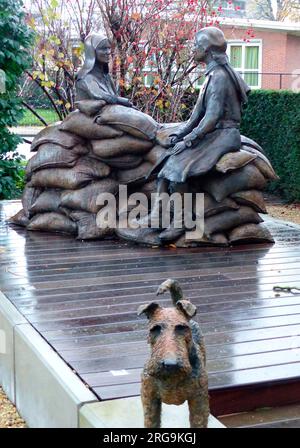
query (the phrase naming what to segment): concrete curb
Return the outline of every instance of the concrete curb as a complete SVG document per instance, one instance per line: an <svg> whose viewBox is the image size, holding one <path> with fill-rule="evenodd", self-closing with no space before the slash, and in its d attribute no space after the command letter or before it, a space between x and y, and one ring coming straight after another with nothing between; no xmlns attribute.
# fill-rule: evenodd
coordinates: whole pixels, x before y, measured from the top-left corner
<svg viewBox="0 0 300 448"><path fill-rule="evenodd" d="M87 403L98 401L96 397L49 345L18 311L10 301L0 291L0 382L9 399L14 403L29 427L56 428L70 428L79 426L79 409Z"/></svg>
<svg viewBox="0 0 300 448"><path fill-rule="evenodd" d="M127 398L107 401L84 405L80 410L79 423L80 428L144 428L142 403L140 397ZM167 405L163 404L162 409L162 428L189 428L189 413L186 401L183 405L179 406ZM223 424L210 414L209 419L208 428L226 428Z"/></svg>
<svg viewBox="0 0 300 448"><path fill-rule="evenodd" d="M17 325L27 323L27 321L4 295L0 290L0 382L9 399L14 403L16 402L15 379L15 361L14 352L15 354L14 330Z"/></svg>

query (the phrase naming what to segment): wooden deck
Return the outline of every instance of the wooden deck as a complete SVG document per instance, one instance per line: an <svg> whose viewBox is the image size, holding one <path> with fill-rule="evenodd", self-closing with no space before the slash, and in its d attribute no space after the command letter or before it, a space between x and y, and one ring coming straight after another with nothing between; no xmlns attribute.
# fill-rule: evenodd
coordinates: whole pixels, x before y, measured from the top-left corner
<svg viewBox="0 0 300 448"><path fill-rule="evenodd" d="M165 249L144 248L116 241L77 242L71 237L39 232L27 232L23 229L6 225L4 219L20 209L19 202L3 202L1 208L0 249L0 289L43 337L71 367L101 400L138 395L140 373L148 352L146 341L146 321L136 316L137 305L154 299L157 286L169 276L179 280L187 297L198 307L197 319L204 331L208 355L209 380L212 414L220 415L262 407L300 402L300 296L282 292L278 297L273 291L273 285L300 286L300 227L268 218L268 225L277 243L273 245L248 245L231 248ZM165 305L171 302L167 296L160 301Z"/></svg>

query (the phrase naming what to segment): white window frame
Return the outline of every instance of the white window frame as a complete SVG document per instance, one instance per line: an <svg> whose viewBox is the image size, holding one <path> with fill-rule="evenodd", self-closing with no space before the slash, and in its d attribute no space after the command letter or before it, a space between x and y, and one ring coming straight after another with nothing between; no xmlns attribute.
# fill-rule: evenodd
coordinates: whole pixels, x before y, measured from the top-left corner
<svg viewBox="0 0 300 448"><path fill-rule="evenodd" d="M239 39L240 40L228 40L227 53L230 59L230 48L233 46L242 46L242 67L234 69L242 73L243 79L246 72L250 72L248 73L253 73L258 72L258 86L248 86L254 89L261 89L262 83L262 74L261 76L262 70L262 39L254 39L249 42L244 41ZM259 47L259 60L258 69L245 69L245 61L246 47Z"/></svg>

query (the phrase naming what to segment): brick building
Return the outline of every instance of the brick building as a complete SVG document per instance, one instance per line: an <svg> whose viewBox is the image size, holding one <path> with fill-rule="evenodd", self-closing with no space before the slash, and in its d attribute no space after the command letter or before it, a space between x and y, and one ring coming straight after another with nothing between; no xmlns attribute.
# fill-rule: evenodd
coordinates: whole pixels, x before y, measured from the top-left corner
<svg viewBox="0 0 300 448"><path fill-rule="evenodd" d="M300 90L300 24L294 23L259 20L234 17L221 18L221 27L225 35L228 42L228 55L232 64L242 75L248 84L253 89L295 89ZM145 78L145 83L148 87L152 85L153 78L150 66L146 65L144 71L146 73L150 72ZM195 86L199 88L204 79L202 77L196 81ZM191 74L190 81L193 82L193 74ZM198 79L199 74L194 73Z"/></svg>
<svg viewBox="0 0 300 448"><path fill-rule="evenodd" d="M296 80L300 78L300 24L292 23L268 21L235 18L234 20L230 19L226 19L222 21L222 28L228 41L228 52L232 65L242 73L245 79L252 88L277 89L292 89L296 84L299 89L300 83Z"/></svg>

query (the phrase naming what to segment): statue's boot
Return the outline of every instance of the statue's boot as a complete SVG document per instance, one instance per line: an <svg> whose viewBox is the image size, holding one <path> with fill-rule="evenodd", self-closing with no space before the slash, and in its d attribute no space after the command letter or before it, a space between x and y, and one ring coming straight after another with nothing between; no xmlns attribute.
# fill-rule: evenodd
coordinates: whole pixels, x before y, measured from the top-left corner
<svg viewBox="0 0 300 448"><path fill-rule="evenodd" d="M138 220L133 221L134 225L138 225L145 228L149 227L158 228L163 228L162 225L164 215L169 211L167 209L163 209L162 204L162 194L168 193L169 180L163 178L159 178L157 182L157 190L154 202L154 204L151 203L152 206L150 214Z"/></svg>
<svg viewBox="0 0 300 448"><path fill-rule="evenodd" d="M159 238L163 244L174 242L182 236L187 230L185 223L186 218L188 222L192 222L193 212L192 207L191 210L187 209L185 211L181 208L179 209L175 209L173 219L170 225L164 230L159 234ZM187 184L180 183L172 183L173 191L182 194L187 193L188 189Z"/></svg>
<svg viewBox="0 0 300 448"><path fill-rule="evenodd" d="M162 243L165 244L174 242L178 239L184 234L186 230L183 225L181 228L176 228L174 224L174 219L169 226L159 234L159 238Z"/></svg>

